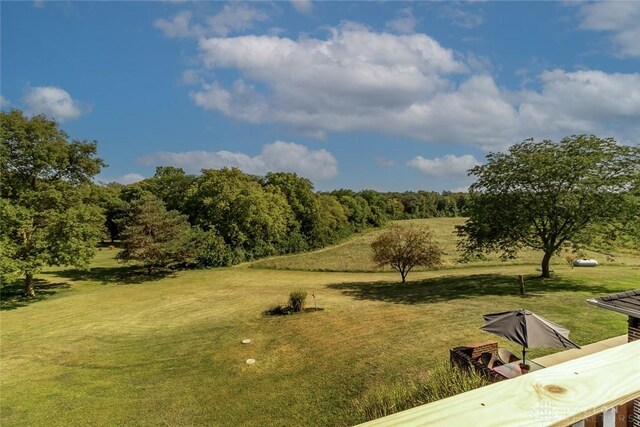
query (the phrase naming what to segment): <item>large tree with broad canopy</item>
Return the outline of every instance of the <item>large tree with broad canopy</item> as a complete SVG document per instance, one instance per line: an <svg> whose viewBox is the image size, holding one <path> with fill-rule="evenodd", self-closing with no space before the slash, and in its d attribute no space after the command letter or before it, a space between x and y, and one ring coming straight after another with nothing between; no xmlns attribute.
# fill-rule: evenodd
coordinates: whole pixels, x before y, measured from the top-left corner
<svg viewBox="0 0 640 427"><path fill-rule="evenodd" d="M573 239L589 238L591 229L594 225L615 221L628 215L631 203L638 196L640 176L640 148L616 143L615 139L584 135L565 137L559 143L548 140L538 141L529 139L513 146L506 152L490 153L485 164L474 167L469 173L478 179L470 188L471 197L466 224L458 228L459 246L469 255L492 251L501 251L504 257L513 257L519 249L526 247L542 251L541 276L548 279L550 272L550 260L565 244Z"/></svg>
<svg viewBox="0 0 640 427"><path fill-rule="evenodd" d="M28 296L34 296L33 277L44 265L63 265L86 266L95 253L96 243L104 232L102 211L96 204L95 186L91 181L105 163L96 156L96 142L74 140L70 141L68 135L58 127L57 123L42 116L27 117L18 110L0 113L0 272L5 278L17 273L25 278L24 293Z"/></svg>

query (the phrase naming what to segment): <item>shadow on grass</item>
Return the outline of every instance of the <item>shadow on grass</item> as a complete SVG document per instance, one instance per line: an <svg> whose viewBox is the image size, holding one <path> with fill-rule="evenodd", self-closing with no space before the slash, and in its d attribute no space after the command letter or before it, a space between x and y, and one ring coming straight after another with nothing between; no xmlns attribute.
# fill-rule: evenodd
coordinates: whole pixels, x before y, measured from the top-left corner
<svg viewBox="0 0 640 427"><path fill-rule="evenodd" d="M163 278L174 274L174 272L169 270L158 270L151 275L147 274L145 270L137 266L96 267L87 270L73 269L57 271L50 271L45 273L72 281L87 281L96 282L104 285L109 284L132 285L159 280Z"/></svg>
<svg viewBox="0 0 640 427"><path fill-rule="evenodd" d="M55 294L60 289L66 289L71 286L66 283L50 283L44 280L39 279L35 279L33 284L36 295L33 297L24 296L24 281L20 280L10 284L5 285L0 288L0 311L12 310L29 305L35 302L41 301Z"/></svg>
<svg viewBox="0 0 640 427"><path fill-rule="evenodd" d="M297 315L314 312L324 311L324 308L320 307L309 307L305 308L300 312L295 312L293 308L289 306L276 305L276 306L270 308L263 312L263 315L268 316L276 316Z"/></svg>
<svg viewBox="0 0 640 427"><path fill-rule="evenodd" d="M465 276L444 276L417 281L413 281L402 284L398 282L372 282L340 283L327 285L328 288L339 290L344 294L358 300L365 300L382 301L400 304L411 304L434 303L451 300L477 297L482 296L519 296L518 276L510 276L498 274L482 274ZM559 278L541 279L536 276L525 277L526 283L526 295L521 298L529 298L552 292L585 292L595 295L609 294L616 291L610 288L598 285L586 285Z"/></svg>

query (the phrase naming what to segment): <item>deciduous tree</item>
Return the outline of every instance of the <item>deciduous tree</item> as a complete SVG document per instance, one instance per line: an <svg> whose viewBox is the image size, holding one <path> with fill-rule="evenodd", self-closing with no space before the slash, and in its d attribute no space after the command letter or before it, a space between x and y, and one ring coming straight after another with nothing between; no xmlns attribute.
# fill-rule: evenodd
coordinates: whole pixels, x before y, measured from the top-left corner
<svg viewBox="0 0 640 427"><path fill-rule="evenodd" d="M105 164L96 155L96 142L69 140L68 135L58 127L57 123L42 116L26 117L18 110L0 114L0 240L2 247L0 254L3 275L20 274L25 277L24 294L34 296L33 277L44 265L72 265L80 267L86 266L94 254L96 245L103 231L103 219L100 208L96 205L91 180Z"/></svg>
<svg viewBox="0 0 640 427"><path fill-rule="evenodd" d="M442 251L436 242L434 242L432 234L429 229L413 226L399 227L401 226L392 226L386 231L380 234L371 244L373 261L379 267L389 266L401 274L402 283L405 283L407 274L415 267L422 266L431 268L439 266L442 262Z"/></svg>
<svg viewBox="0 0 640 427"><path fill-rule="evenodd" d="M626 198L640 189L640 147L618 145L612 138L599 138L595 136L580 135L568 137L559 142L526 140L513 146L505 153L489 153L486 164L474 167L469 173L478 179L471 187L471 195L467 212L469 217L465 225L459 228L460 246L468 255L488 251L501 251L504 257L513 257L521 247L527 247L544 252L541 263L542 277L549 277L549 264L552 257L565 243L578 236L583 239L590 236L589 227L595 224L612 221L625 215L627 208Z"/></svg>

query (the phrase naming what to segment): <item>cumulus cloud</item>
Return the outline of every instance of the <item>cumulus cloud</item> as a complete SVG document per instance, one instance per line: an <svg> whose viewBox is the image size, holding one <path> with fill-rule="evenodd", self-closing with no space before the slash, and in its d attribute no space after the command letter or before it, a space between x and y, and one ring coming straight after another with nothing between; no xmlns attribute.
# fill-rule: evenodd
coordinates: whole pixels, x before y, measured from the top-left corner
<svg viewBox="0 0 640 427"><path fill-rule="evenodd" d="M442 178L449 178L467 176L467 171L480 163L474 156L470 155L454 156L456 155L446 155L442 157L430 159L418 156L407 162L407 165L420 171L425 177Z"/></svg>
<svg viewBox="0 0 640 427"><path fill-rule="evenodd" d="M539 83L539 91L510 91L499 87L490 73L491 67L478 65L480 59L460 56L425 34L400 34L378 33L364 26L348 22L330 30L326 38L302 37L298 39L265 35L201 38L199 42L201 65L206 71L232 70L239 74L234 83L226 84L216 81L203 81L190 94L196 105L248 123L286 123L303 134L323 137L326 132L371 131L414 138L436 143L472 145L487 150L502 149L527 137L556 138L582 132L613 136L623 140L636 140L640 132L640 73L609 73L593 70L576 71L554 70L530 77Z"/></svg>
<svg viewBox="0 0 640 427"><path fill-rule="evenodd" d="M256 22L261 22L266 21L269 17L264 11L251 7L246 4L238 2L232 2L227 4L216 14L205 17L202 23L193 22L193 15L191 11L181 11L169 19L158 19L154 22L154 26L162 31L166 37L173 38L202 37L210 35L225 36L233 32L248 30L252 28Z"/></svg>
<svg viewBox="0 0 640 427"><path fill-rule="evenodd" d="M25 112L31 115L40 114L44 114L61 122L78 118L83 112L79 102L73 99L68 92L61 88L50 86L41 86L30 88L25 95L22 102L26 105Z"/></svg>
<svg viewBox="0 0 640 427"><path fill-rule="evenodd" d="M1 95L0 96L0 109L4 109L9 107L11 104L11 103L8 99Z"/></svg>
<svg viewBox="0 0 640 427"><path fill-rule="evenodd" d="M215 152L207 151L159 152L140 158L138 162L143 165L148 166L167 165L180 167L189 173L197 173L203 169L218 169L224 167L237 167L247 173L262 175L272 171L280 171L293 172L313 180L324 180L332 178L338 174L337 161L330 152L324 149L316 150L309 150L305 145L280 141L276 141L263 147L260 155L252 156L239 152L219 151Z"/></svg>
<svg viewBox="0 0 640 427"><path fill-rule="evenodd" d="M519 112L523 128L532 131L546 126L548 132L557 133L570 131L574 133L593 133L604 131L608 133L621 133L621 138L631 138L640 136L640 74L605 73L601 71L588 71L566 72L562 70L545 71L539 78L543 84L542 92L523 92Z"/></svg>
<svg viewBox="0 0 640 427"><path fill-rule="evenodd" d="M391 29L400 33L412 33L418 21L413 14L412 8L409 7L399 10L396 18L386 23L386 27Z"/></svg>
<svg viewBox="0 0 640 427"><path fill-rule="evenodd" d="M581 21L580 26L584 30L602 31L610 33L612 41L617 50L617 54L624 57L640 57L640 2L634 1L608 1L604 2L588 2L579 4Z"/></svg>
<svg viewBox="0 0 640 427"><path fill-rule="evenodd" d="M291 3L295 10L301 13L307 14L311 12L313 8L313 4L311 0L291 0Z"/></svg>

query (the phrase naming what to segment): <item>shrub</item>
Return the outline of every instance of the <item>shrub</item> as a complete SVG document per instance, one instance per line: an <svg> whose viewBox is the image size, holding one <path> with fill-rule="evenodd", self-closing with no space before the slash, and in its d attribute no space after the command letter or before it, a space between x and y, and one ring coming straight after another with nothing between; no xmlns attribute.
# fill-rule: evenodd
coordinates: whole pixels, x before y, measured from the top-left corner
<svg viewBox="0 0 640 427"><path fill-rule="evenodd" d="M229 246L225 244L224 240L214 229L206 232L202 231L198 232L198 253L196 259L196 263L198 267L223 267L232 265L234 256Z"/></svg>
<svg viewBox="0 0 640 427"><path fill-rule="evenodd" d="M298 289L291 292L289 298L289 304L294 312L300 312L304 310L305 303L307 295L307 291L302 289Z"/></svg>

